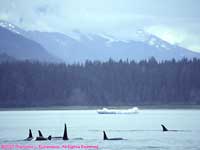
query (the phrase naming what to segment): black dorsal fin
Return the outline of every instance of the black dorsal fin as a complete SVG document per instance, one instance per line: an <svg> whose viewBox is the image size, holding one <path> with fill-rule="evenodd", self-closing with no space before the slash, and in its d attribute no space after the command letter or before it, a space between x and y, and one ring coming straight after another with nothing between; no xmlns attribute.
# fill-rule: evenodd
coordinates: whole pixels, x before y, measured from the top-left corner
<svg viewBox="0 0 200 150"><path fill-rule="evenodd" d="M103 132L103 140L108 140L108 138L104 130Z"/></svg>
<svg viewBox="0 0 200 150"><path fill-rule="evenodd" d="M29 129L29 134L28 138L33 138L31 129Z"/></svg>
<svg viewBox="0 0 200 150"><path fill-rule="evenodd" d="M40 130L39 131L38 129L39 137L43 137L43 136Z"/></svg>
<svg viewBox="0 0 200 150"><path fill-rule="evenodd" d="M168 131L168 129L162 124L161 124L163 131Z"/></svg>
<svg viewBox="0 0 200 150"><path fill-rule="evenodd" d="M65 123L64 128L63 140L68 140L67 129L66 125Z"/></svg>

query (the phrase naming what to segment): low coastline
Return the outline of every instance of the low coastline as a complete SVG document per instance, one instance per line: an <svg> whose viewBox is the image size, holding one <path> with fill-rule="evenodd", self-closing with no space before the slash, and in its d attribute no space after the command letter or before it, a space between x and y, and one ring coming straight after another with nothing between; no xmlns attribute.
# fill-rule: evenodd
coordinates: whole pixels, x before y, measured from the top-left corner
<svg viewBox="0 0 200 150"><path fill-rule="evenodd" d="M175 109L192 110L190 109L195 110L195 109L200 110L200 105L139 105L135 106L56 106L38 107L6 107L7 108L0 107L0 111L27 111L42 110L46 111L50 110L95 110L105 108L103 107L110 109L129 109L133 107L137 107L141 110L146 109L165 109Z"/></svg>

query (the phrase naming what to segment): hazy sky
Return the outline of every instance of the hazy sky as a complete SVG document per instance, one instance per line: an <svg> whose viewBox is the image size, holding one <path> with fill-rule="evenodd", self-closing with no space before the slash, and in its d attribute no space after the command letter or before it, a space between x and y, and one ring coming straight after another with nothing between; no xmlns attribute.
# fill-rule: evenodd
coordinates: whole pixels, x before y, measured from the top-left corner
<svg viewBox="0 0 200 150"><path fill-rule="evenodd" d="M79 30L82 32L103 33L113 35L125 39L130 39L137 29L143 29L148 32L154 34L167 41L173 44L176 44L200 52L200 0L0 0L0 19L9 21L21 27L23 27L29 30L56 31L67 33L73 30Z"/></svg>

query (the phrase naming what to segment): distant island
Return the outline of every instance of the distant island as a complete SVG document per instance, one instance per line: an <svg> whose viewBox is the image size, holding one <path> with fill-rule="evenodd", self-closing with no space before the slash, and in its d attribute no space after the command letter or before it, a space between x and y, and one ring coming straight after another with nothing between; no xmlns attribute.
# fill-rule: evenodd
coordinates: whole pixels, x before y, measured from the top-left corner
<svg viewBox="0 0 200 150"><path fill-rule="evenodd" d="M154 57L150 58L150 59L137 62L128 60L124 61L121 60L115 61L111 59L107 62L93 61L87 61L84 63L69 64L61 63L47 63L28 61L5 61L0 63L0 108L35 107L66 106L124 106L147 105L167 105L171 106L178 105L193 105L200 104L200 60L195 58L191 60L184 58L178 61L174 59L171 60L158 62Z"/></svg>

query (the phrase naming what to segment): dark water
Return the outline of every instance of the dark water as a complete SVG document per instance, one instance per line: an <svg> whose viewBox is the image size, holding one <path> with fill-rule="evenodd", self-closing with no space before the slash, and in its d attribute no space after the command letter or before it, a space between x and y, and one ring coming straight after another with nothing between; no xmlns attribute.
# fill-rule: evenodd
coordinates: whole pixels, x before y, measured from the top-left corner
<svg viewBox="0 0 200 150"><path fill-rule="evenodd" d="M91 146L90 150L100 149L101 150L200 150L200 110L142 110L137 114L125 115L127 114L109 115L99 115L93 110L74 110L64 111L61 110L57 111L0 111L0 141L1 149L5 146L10 146L14 149L68 149L79 150L90 149L85 146ZM40 129L45 137L51 134L53 136L62 136L63 133L64 123L66 123L68 127L68 135L70 139L69 141L56 140L48 141L21 141L28 136L28 129L31 128L35 138L38 134L36 130ZM107 133L108 137L122 137L128 140L118 141L102 141L103 136L102 132L104 129ZM165 124L169 129L178 130L177 132L162 132L160 124ZM79 137L85 138L82 140L73 140L73 138L77 138ZM44 146L54 146L49 148ZM30 146L25 148L24 146Z"/></svg>

